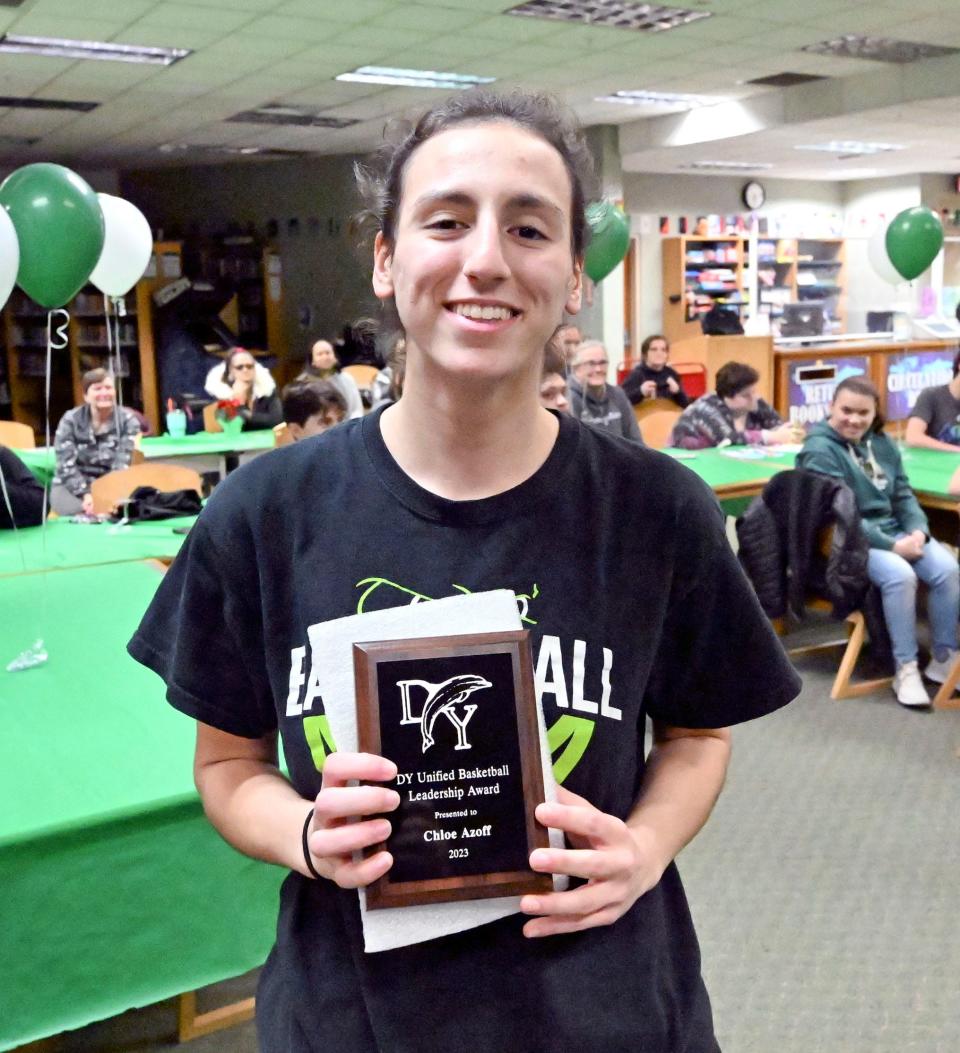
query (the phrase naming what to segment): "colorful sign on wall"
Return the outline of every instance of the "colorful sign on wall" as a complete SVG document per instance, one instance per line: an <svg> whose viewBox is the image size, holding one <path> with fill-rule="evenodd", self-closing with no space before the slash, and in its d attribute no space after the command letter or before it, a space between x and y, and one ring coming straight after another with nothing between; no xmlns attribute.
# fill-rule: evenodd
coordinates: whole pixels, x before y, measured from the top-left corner
<svg viewBox="0 0 960 1053"><path fill-rule="evenodd" d="M948 383L952 378L952 364L955 351L949 349L917 352L889 358L887 378L887 402L886 415L888 420L900 420L908 417L920 393L925 388Z"/></svg>
<svg viewBox="0 0 960 1053"><path fill-rule="evenodd" d="M833 359L827 358L792 362L789 368L788 397L789 421L803 425L816 423L826 418L836 387L845 377L868 374L869 363L867 357L845 357Z"/></svg>

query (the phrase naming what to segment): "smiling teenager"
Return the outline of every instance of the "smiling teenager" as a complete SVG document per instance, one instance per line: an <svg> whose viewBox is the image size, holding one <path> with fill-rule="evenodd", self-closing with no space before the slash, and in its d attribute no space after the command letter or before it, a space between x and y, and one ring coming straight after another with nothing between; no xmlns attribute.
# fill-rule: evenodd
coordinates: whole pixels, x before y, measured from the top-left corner
<svg viewBox="0 0 960 1053"><path fill-rule="evenodd" d="M723 783L729 752L727 725L762 715L788 702L800 687L726 542L719 506L695 475L668 458L539 405L544 346L562 320L580 309L589 157L574 123L548 98L465 92L429 111L401 141L387 146L361 180L376 227L373 288L407 338L404 394L394 405L245 465L216 489L130 645L131 653L165 677L170 703L197 719L196 778L210 821L240 850L292 870L283 887L277 941L263 974L256 1004L261 1048L272 1051L520 1053L526 1051L713 1053L717 1048L693 927L673 858L705 822ZM360 611L503 587L514 589L533 642L536 688L548 730L577 729L582 752L563 756L559 801L537 807L539 821L565 832L568 848L533 851L533 870L572 875L569 891L522 897L520 914L455 935L383 953L364 953L356 891L386 872L394 861L385 850L355 862L352 852L385 839L397 800L394 764L373 755L334 753L318 765L307 741L322 710L308 642L309 626ZM277 767L277 734L282 735L289 779ZM653 746L645 758L646 719L653 723Z"/></svg>
<svg viewBox="0 0 960 1053"><path fill-rule="evenodd" d="M896 443L884 433L877 388L863 376L845 378L835 389L828 419L812 427L797 458L797 467L842 479L852 490L861 518L863 532L869 544L868 577L881 591L884 614L896 665L893 688L899 702L906 707L927 707L931 702L919 672L916 621L917 579L929 585L928 609L933 653L924 673L928 680L943 684L957 656L957 624L960 611L960 576L956 559L930 535L928 521L908 481Z"/></svg>

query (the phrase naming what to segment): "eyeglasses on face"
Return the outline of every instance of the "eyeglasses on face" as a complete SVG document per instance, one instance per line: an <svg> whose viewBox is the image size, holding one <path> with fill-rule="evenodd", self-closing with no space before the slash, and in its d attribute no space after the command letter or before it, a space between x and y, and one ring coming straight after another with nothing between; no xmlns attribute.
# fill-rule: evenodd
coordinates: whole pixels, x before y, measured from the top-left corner
<svg viewBox="0 0 960 1053"><path fill-rule="evenodd" d="M580 363L580 364L589 368L607 367L609 363L605 358L604 360L587 360Z"/></svg>
<svg viewBox="0 0 960 1053"><path fill-rule="evenodd" d="M256 367L254 363L235 363L232 368L236 370L252 370Z"/></svg>

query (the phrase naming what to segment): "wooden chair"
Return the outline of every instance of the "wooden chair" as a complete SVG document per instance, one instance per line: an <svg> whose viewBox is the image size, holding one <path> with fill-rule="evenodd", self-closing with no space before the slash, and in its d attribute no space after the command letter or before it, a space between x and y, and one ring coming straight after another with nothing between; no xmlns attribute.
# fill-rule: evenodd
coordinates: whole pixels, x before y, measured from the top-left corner
<svg viewBox="0 0 960 1053"><path fill-rule="evenodd" d="M890 686L893 680L892 676L853 682L853 674L866 638L866 622L862 611L856 610L846 617L845 623L847 638L842 644L832 641L786 649L789 656L811 653L833 647L844 646L844 651L830 693L831 699L838 700L869 694ZM832 602L822 597L809 597L805 605L812 610L828 612L833 608ZM818 546L822 555L828 556L832 542L833 526L828 526L821 533ZM779 637L787 633L787 623L785 618L773 618L772 624ZM960 667L956 677L960 680Z"/></svg>
<svg viewBox="0 0 960 1053"><path fill-rule="evenodd" d="M217 406L217 402L212 402L204 406L202 413L202 417L205 431L211 433L224 431L216 416Z"/></svg>
<svg viewBox="0 0 960 1053"><path fill-rule="evenodd" d="M14 421L0 421L0 444L15 449L32 449L36 447L34 430L26 424Z"/></svg>
<svg viewBox="0 0 960 1053"><path fill-rule="evenodd" d="M95 514L107 514L121 501L128 497L138 486L152 486L162 491L192 489L202 496L202 484L200 474L193 469L177 465L163 464L153 464L147 462L109 473L92 482L91 489Z"/></svg>
<svg viewBox="0 0 960 1053"><path fill-rule="evenodd" d="M379 371L377 367L371 365L359 364L354 364L343 367L342 372L346 373L352 376L360 390L369 389L373 382Z"/></svg>
<svg viewBox="0 0 960 1053"><path fill-rule="evenodd" d="M646 400L633 408L644 440L651 448L660 449L666 446L677 419L682 411L675 403L666 399Z"/></svg>

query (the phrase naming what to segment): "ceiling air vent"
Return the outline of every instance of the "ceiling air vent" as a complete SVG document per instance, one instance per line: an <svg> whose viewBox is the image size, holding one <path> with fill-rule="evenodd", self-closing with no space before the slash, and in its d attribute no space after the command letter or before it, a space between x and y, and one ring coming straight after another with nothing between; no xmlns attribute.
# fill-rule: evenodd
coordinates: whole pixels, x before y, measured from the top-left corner
<svg viewBox="0 0 960 1053"><path fill-rule="evenodd" d="M8 97L0 96L0 108L15 108L45 110L59 110L77 112L89 112L97 108L101 103L94 102L40 98L18 97Z"/></svg>
<svg viewBox="0 0 960 1053"><path fill-rule="evenodd" d="M658 32L668 30L713 16L711 11L699 11L657 4L634 2L630 0L530 0L507 10L504 14L557 20L648 32Z"/></svg>
<svg viewBox="0 0 960 1053"><path fill-rule="evenodd" d="M323 116L309 108L276 104L261 107L239 113L227 119L228 122L292 126L341 129L359 123L358 119Z"/></svg>
<svg viewBox="0 0 960 1053"><path fill-rule="evenodd" d="M784 88L821 80L830 79L822 75L790 72L782 72L776 74L750 79L745 82L749 84Z"/></svg>
<svg viewBox="0 0 960 1053"><path fill-rule="evenodd" d="M805 52L878 61L899 64L906 64L924 59L949 55L957 53L960 49L924 43L920 43L854 34L846 34L841 36L817 43L803 46L800 50Z"/></svg>

